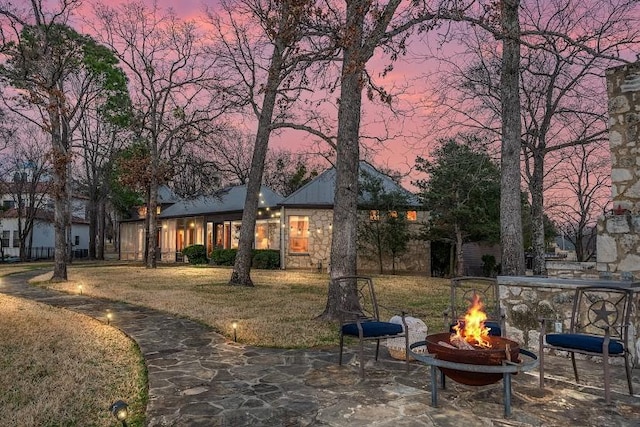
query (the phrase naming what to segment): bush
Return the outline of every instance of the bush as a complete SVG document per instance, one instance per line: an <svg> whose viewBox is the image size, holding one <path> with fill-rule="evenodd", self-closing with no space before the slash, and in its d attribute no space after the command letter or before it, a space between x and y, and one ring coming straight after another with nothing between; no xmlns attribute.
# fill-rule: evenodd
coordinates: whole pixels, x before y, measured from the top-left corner
<svg viewBox="0 0 640 427"><path fill-rule="evenodd" d="M187 247L182 250L183 255L187 256L189 263L194 265L197 264L206 264L208 261L206 253L206 249L204 245L192 245Z"/></svg>
<svg viewBox="0 0 640 427"><path fill-rule="evenodd" d="M489 254L484 254L481 258L483 264L482 267L483 271L483 275L487 277L495 277L499 272L499 267L494 256Z"/></svg>
<svg viewBox="0 0 640 427"><path fill-rule="evenodd" d="M276 250L252 250L252 268L263 269L280 269L280 253ZM234 265L237 252L237 249L214 249L210 255L211 259L215 265L224 266L232 266Z"/></svg>
<svg viewBox="0 0 640 427"><path fill-rule="evenodd" d="M255 250L253 255L252 266L253 268L262 269L280 269L280 252L276 250Z"/></svg>
<svg viewBox="0 0 640 427"><path fill-rule="evenodd" d="M235 258L237 253L237 249L216 249L212 251L210 257L215 265L226 266L233 266L235 262Z"/></svg>

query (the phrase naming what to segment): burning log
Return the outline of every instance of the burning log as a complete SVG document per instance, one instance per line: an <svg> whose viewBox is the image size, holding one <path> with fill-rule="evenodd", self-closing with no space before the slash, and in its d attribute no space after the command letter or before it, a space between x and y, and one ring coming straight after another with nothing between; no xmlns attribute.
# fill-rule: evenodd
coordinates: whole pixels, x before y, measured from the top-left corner
<svg viewBox="0 0 640 427"><path fill-rule="evenodd" d="M458 348L452 345L447 342L443 341L438 341L438 345L442 346L446 348L452 349L456 349Z"/></svg>
<svg viewBox="0 0 640 427"><path fill-rule="evenodd" d="M464 350L475 350L474 346L465 340L465 338L460 335L454 334L452 334L450 338L450 343L456 348Z"/></svg>

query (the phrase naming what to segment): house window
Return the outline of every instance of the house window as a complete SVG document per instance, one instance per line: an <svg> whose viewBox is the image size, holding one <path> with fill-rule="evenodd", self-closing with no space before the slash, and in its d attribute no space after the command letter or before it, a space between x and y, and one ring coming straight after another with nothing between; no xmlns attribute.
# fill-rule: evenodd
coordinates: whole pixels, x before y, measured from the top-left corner
<svg viewBox="0 0 640 427"><path fill-rule="evenodd" d="M388 217L391 218L397 218L398 216L398 212L394 210L395 211L389 211L388 213Z"/></svg>
<svg viewBox="0 0 640 427"><path fill-rule="evenodd" d="M379 211L377 210L370 210L369 213L369 218L371 222L375 222L379 221Z"/></svg>
<svg viewBox="0 0 640 427"><path fill-rule="evenodd" d="M289 253L309 253L309 216L289 216Z"/></svg>
<svg viewBox="0 0 640 427"><path fill-rule="evenodd" d="M20 238L18 230L14 230L13 233L13 240L12 244L14 248L19 248L20 246Z"/></svg>
<svg viewBox="0 0 640 427"><path fill-rule="evenodd" d="M408 221L417 221L417 211L407 211L406 215Z"/></svg>
<svg viewBox="0 0 640 427"><path fill-rule="evenodd" d="M2 232L2 236L1 243L2 247L9 247L10 237L10 231L8 230L3 230Z"/></svg>
<svg viewBox="0 0 640 427"><path fill-rule="evenodd" d="M3 200L2 205L3 209L6 210L11 209L15 207L15 201L11 200Z"/></svg>
<svg viewBox="0 0 640 427"><path fill-rule="evenodd" d="M77 246L80 244L80 238L77 234L75 237L74 235L74 245Z"/></svg>

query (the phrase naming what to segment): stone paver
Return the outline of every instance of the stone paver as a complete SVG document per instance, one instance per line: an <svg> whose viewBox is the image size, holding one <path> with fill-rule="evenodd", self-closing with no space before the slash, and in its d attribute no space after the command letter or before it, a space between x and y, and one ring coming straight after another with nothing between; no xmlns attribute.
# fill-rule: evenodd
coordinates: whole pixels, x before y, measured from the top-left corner
<svg viewBox="0 0 640 427"><path fill-rule="evenodd" d="M602 389L594 386L601 383L601 366L582 360L581 373L587 386L573 384L570 360L549 356L548 372L554 375L544 390L539 390L537 372L517 375L513 378L512 415L506 420L503 415L502 383L481 387L469 387L448 381L446 390L439 390L439 407L431 407L430 370L414 361L407 375L404 363L390 359L385 349L378 362L367 359L366 380L359 379L356 355L350 350L346 355L346 366L337 366L337 349L317 350L291 350L250 347L230 342L204 325L155 310L124 303L67 294L31 286L26 283L29 274L4 277L0 283L0 292L72 310L105 321L107 309L113 313L112 325L122 330L139 344L148 369L149 397L147 416L147 426L399 426L455 427L462 426L612 426L623 427L640 426L640 370L634 369L635 397L628 395L622 366L613 367L613 405L605 406Z"/></svg>

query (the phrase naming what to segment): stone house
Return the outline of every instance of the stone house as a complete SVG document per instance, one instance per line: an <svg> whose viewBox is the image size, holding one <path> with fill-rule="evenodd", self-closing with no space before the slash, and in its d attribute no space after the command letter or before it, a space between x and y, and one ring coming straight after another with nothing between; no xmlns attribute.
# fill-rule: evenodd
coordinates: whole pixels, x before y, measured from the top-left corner
<svg viewBox="0 0 640 427"><path fill-rule="evenodd" d="M335 178L335 168L327 170L289 196L284 198L267 187L262 185L255 235L254 249L279 249L282 269L305 269L327 271L330 265L330 256ZM208 254L215 248L232 249L237 248L247 186L241 185L223 189L214 195L202 196L195 199L174 201L162 205L158 218L158 259L162 262L180 262L184 260L181 254L182 249L193 244L205 244ZM144 207L134 219L120 222L120 260L142 260L144 255ZM417 198L366 162L360 162L360 170L380 179L385 191L405 192L412 205L407 207L407 214L410 230L417 232L427 213L419 210ZM410 240L407 253L396 259L396 270L430 274L429 242ZM358 268L364 271L377 271L378 266L376 259L359 250ZM360 214L363 221L371 220L380 213L364 209ZM391 260L388 256L384 260L385 271L391 271Z"/></svg>

